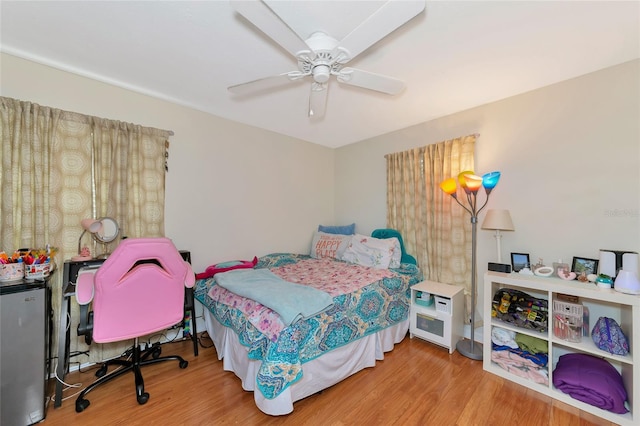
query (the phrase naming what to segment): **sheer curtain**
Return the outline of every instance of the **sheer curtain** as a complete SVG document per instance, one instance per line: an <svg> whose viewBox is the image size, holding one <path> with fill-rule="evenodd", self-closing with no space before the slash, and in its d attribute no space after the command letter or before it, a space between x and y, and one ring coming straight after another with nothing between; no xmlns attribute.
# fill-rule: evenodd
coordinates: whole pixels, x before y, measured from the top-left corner
<svg viewBox="0 0 640 426"><path fill-rule="evenodd" d="M171 132L44 107L37 104L0 96L0 137L2 144L0 151L0 250L10 253L19 248L43 248L48 244L58 249L56 260L59 269L52 277L52 303L58 321L62 283L62 262L77 254L78 239L82 231L80 221L85 218L114 217L122 228L121 236L136 237L164 236L165 161ZM78 360L84 362L101 360L107 355L102 353L103 349L110 354L117 354L121 350L102 345L92 345L90 358ZM72 332L71 351L79 350L85 343ZM77 305L73 304L72 318L78 320ZM91 253L96 254L95 244ZM72 331L78 323L72 323ZM54 345L58 338L54 335Z"/></svg>
<svg viewBox="0 0 640 426"><path fill-rule="evenodd" d="M470 135L384 156L387 164L387 226L401 232L408 251L416 256L419 265L426 279L434 281L460 285L466 288L465 294L470 297L471 279L471 227L469 215L453 201L451 197L445 195L439 187L440 182L465 170L474 170L474 149L477 135Z"/></svg>

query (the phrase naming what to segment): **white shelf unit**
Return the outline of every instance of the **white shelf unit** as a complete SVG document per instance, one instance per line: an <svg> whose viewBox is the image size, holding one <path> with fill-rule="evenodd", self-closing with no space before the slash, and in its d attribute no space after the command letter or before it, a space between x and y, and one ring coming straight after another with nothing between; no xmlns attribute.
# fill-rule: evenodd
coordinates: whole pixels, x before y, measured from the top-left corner
<svg viewBox="0 0 640 426"><path fill-rule="evenodd" d="M449 349L449 353L453 353L457 343L463 336L463 323L464 289L459 286L429 281L424 281L411 287L410 324L410 338L416 336ZM419 304L418 293L429 293L434 299L432 305L426 306Z"/></svg>
<svg viewBox="0 0 640 426"><path fill-rule="evenodd" d="M484 278L484 295L483 300L485 324L484 339L483 368L487 371L517 383L612 422L622 425L640 425L640 364L640 348L640 296L624 294L611 289L598 288L595 284L511 273L486 272ZM569 353L584 353L603 358L611 363L621 374L628 397L628 406L629 412L623 415L607 411L575 399L559 390L553 386L553 371L560 356ZM591 337L583 336L580 342L569 342L553 335L553 300L557 299L558 294L578 296L580 303L589 308L589 333L600 316L606 316L614 319L619 323L629 342L630 352L627 356L613 355L596 347ZM491 360L491 332L493 326L537 337L548 342L549 356L548 371L549 385L539 384L509 373ZM503 287L521 291L537 298L542 298L548 301L549 313L547 330L543 332L521 328L492 317L492 302L495 292Z"/></svg>

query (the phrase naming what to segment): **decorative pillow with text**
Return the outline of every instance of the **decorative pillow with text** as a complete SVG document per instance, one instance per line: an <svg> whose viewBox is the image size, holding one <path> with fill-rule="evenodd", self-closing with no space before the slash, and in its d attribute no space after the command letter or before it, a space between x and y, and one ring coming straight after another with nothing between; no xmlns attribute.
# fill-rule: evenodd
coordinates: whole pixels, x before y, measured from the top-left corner
<svg viewBox="0 0 640 426"><path fill-rule="evenodd" d="M324 258L341 259L343 254L349 243L352 237L351 235L331 234L320 232L315 232L312 242L310 256L317 259Z"/></svg>

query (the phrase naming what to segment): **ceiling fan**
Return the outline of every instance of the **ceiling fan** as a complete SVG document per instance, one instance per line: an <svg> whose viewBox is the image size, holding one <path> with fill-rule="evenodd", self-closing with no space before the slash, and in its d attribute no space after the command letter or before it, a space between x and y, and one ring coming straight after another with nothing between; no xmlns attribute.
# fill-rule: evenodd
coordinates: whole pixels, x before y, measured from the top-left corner
<svg viewBox="0 0 640 426"><path fill-rule="evenodd" d="M263 1L230 0L231 5L236 11L296 58L299 69L231 86L227 89L236 94L247 94L277 87L281 85L311 77L311 86L308 115L312 118L319 118L324 116L327 98L328 86L331 76L336 76L337 82L392 95L400 93L404 88L404 82L394 78L345 66L348 62L380 40L422 12L425 7L425 1L390 0L386 2L370 16L340 41L321 31L314 32L305 41L300 37Z"/></svg>

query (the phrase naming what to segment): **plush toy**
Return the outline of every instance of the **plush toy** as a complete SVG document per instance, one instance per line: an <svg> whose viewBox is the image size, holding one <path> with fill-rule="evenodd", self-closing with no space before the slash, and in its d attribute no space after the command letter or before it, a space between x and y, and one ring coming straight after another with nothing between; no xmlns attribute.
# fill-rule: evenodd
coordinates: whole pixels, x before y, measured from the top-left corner
<svg viewBox="0 0 640 426"><path fill-rule="evenodd" d="M206 279L214 276L215 274L232 270L237 269L241 269L254 268L258 261L258 257L254 257L253 261L246 261L240 260L224 262L212 265L206 268L204 272L196 274L196 279Z"/></svg>

